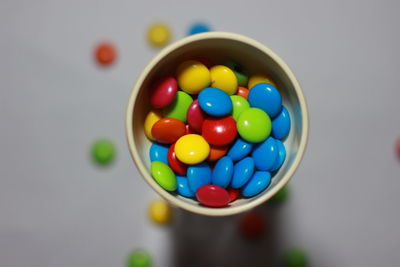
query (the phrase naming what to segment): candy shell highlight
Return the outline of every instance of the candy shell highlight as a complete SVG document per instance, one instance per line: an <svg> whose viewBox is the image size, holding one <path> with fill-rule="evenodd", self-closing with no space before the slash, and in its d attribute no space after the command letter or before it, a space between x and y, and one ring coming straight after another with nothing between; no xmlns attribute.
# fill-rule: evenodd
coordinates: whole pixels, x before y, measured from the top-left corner
<svg viewBox="0 0 400 267"><path fill-rule="evenodd" d="M227 67L222 65L218 65L216 66L215 66L210 69L211 83L211 87L218 88L224 91L229 95L232 95L236 93L238 85L237 79L233 71Z"/></svg>
<svg viewBox="0 0 400 267"><path fill-rule="evenodd" d="M155 123L162 118L162 112L159 110L151 110L146 116L144 123L144 129L146 137L153 141L156 139L152 136L151 131L152 128Z"/></svg>
<svg viewBox="0 0 400 267"><path fill-rule="evenodd" d="M151 163L151 172L152 176L157 183L164 189L168 191L175 191L177 186L176 183L176 178L174 173L170 167L166 164L162 162L158 161L155 161Z"/></svg>
<svg viewBox="0 0 400 267"><path fill-rule="evenodd" d="M178 84L181 89L187 93L192 94L197 94L203 89L209 86L211 82L210 72L207 67L203 64L197 61L192 60L188 60L180 64L177 70L176 76L177 78Z"/></svg>
<svg viewBox="0 0 400 267"><path fill-rule="evenodd" d="M195 134L189 134L183 136L179 138L175 145L175 149L176 157L182 162L188 164L196 164L201 162L205 160L208 156L210 151L210 147L206 140L202 136Z"/></svg>

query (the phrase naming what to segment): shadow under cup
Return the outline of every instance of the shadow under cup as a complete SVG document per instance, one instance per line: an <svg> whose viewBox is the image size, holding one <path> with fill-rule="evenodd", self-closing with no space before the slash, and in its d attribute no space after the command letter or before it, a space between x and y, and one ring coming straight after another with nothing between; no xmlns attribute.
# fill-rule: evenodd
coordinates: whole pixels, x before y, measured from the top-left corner
<svg viewBox="0 0 400 267"><path fill-rule="evenodd" d="M216 216L221 216L239 213L253 208L268 200L289 181L300 162L306 146L308 134L308 115L306 103L301 88L294 75L284 61L268 48L253 39L237 34L222 32L210 32L190 36L177 41L164 49L148 64L139 77L130 95L126 119L126 132L130 151L136 166L147 183L161 196L175 205L189 211L205 215ZM242 66L248 74L263 73L267 74L273 79L282 95L283 104L289 111L291 118L291 130L284 142L287 152L286 159L283 165L273 177L270 186L258 195L251 198L238 199L225 208L212 208L203 206L195 200L183 197L164 190L155 182L150 173L150 167L149 150L151 143L144 134L144 121L147 114L151 109L149 102L149 93L151 86L158 77L166 75L175 76L175 71L180 63L188 59L205 58L217 64L226 60L233 60Z"/></svg>

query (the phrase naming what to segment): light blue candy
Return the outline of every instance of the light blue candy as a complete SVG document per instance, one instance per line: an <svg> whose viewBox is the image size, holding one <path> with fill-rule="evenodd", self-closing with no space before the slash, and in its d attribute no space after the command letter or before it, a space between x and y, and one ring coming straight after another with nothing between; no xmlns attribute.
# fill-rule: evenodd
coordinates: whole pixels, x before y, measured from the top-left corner
<svg viewBox="0 0 400 267"><path fill-rule="evenodd" d="M243 186L241 192L244 197L252 197L258 194L267 188L270 184L271 180L271 176L270 172L266 171L256 171L247 184Z"/></svg>
<svg viewBox="0 0 400 267"><path fill-rule="evenodd" d="M202 110L208 114L212 116L216 116L218 117L228 115L232 110L232 102L230 96L225 92L217 88L209 87L204 89L199 93L198 98L198 102Z"/></svg>
<svg viewBox="0 0 400 267"><path fill-rule="evenodd" d="M281 111L272 121L272 129L271 134L274 138L282 140L283 139L288 135L291 127L291 121L289 113L287 109L283 106Z"/></svg>
<svg viewBox="0 0 400 267"><path fill-rule="evenodd" d="M188 178L184 176L180 176L178 175L176 176L177 184L177 190L178 194L183 196L186 197L194 197L195 195L195 193L190 189L188 181Z"/></svg>
<svg viewBox="0 0 400 267"><path fill-rule="evenodd" d="M255 165L258 170L267 171L271 170L275 163L278 156L278 148L276 143L276 139L272 137L268 137L266 140L261 143L256 144L253 150L252 155Z"/></svg>
<svg viewBox="0 0 400 267"><path fill-rule="evenodd" d="M208 32L210 31L210 27L207 24L199 22L192 25L191 26L188 32L188 35L198 34L199 33Z"/></svg>
<svg viewBox="0 0 400 267"><path fill-rule="evenodd" d="M153 143L150 148L149 153L150 160L151 162L156 161L160 161L168 165L168 146L162 145L157 143Z"/></svg>
<svg viewBox="0 0 400 267"><path fill-rule="evenodd" d="M207 163L203 162L195 165L191 165L187 170L187 173L188 183L191 190L195 193L200 186L206 185L211 183L211 173L212 175L211 169Z"/></svg>
<svg viewBox="0 0 400 267"><path fill-rule="evenodd" d="M272 119L277 115L278 115L281 110L282 104L282 99L280 94L278 90L272 85L268 83L259 83L251 88L248 95L248 101L251 107L259 108L266 112Z"/></svg>
<svg viewBox="0 0 400 267"><path fill-rule="evenodd" d="M232 159L228 156L224 156L218 160L214 167L211 178L212 184L225 188L228 186L231 181L233 175L234 169L233 163Z"/></svg>
<svg viewBox="0 0 400 267"><path fill-rule="evenodd" d="M239 188L243 186L250 179L254 172L255 168L254 160L250 157L246 157L235 164L234 168L234 172L231 184L231 187L235 188Z"/></svg>
<svg viewBox="0 0 400 267"><path fill-rule="evenodd" d="M276 143L278 151L278 155L276 160L272 168L271 167L271 172L278 170L283 164L285 160L286 156L286 150L284 145L281 141L276 139Z"/></svg>
<svg viewBox="0 0 400 267"><path fill-rule="evenodd" d="M244 140L240 137L236 139L236 140L229 150L227 154L227 155L231 157L233 161L237 161L240 160L248 155L251 151L253 147L253 144Z"/></svg>

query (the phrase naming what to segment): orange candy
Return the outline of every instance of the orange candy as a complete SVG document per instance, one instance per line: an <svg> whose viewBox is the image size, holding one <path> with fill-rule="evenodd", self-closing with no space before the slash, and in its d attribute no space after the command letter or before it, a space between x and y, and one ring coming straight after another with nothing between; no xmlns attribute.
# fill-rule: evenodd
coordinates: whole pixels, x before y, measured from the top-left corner
<svg viewBox="0 0 400 267"><path fill-rule="evenodd" d="M239 86L237 91L236 95L241 96L247 100L248 98L249 90L247 88Z"/></svg>
<svg viewBox="0 0 400 267"><path fill-rule="evenodd" d="M95 58L97 62L101 65L106 66L110 65L115 61L117 54L115 47L110 43L104 42L105 43L101 43L96 47L95 54Z"/></svg>
<svg viewBox="0 0 400 267"><path fill-rule="evenodd" d="M207 156L207 161L215 161L219 159L225 155L226 154L229 147L230 146L210 146L210 152L208 158Z"/></svg>

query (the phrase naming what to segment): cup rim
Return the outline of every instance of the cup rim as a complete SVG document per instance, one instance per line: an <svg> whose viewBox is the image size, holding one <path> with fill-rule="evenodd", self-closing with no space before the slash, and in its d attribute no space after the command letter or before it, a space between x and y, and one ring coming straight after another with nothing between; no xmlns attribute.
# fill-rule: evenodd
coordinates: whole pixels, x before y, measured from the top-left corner
<svg viewBox="0 0 400 267"><path fill-rule="evenodd" d="M160 51L146 66L138 77L129 97L126 115L126 122L125 126L126 136L130 153L137 168L148 185L162 197L174 205L194 213L211 216L226 216L241 213L251 209L265 202L273 196L287 184L297 169L303 157L308 141L309 121L307 104L301 87L294 74L285 61L269 48L263 44L249 37L240 34L227 32L206 32L185 37L169 45ZM266 54L274 60L285 73L293 85L298 98L302 113L302 131L297 154L291 166L278 183L268 192L253 200L238 206L231 206L220 208L214 208L198 205L191 204L171 194L159 186L151 176L149 172L143 163L136 148L133 132L132 121L133 123L133 113L135 106L135 101L142 83L150 72L156 65L161 60L170 53L187 44L206 39L227 39L241 42L256 48Z"/></svg>

